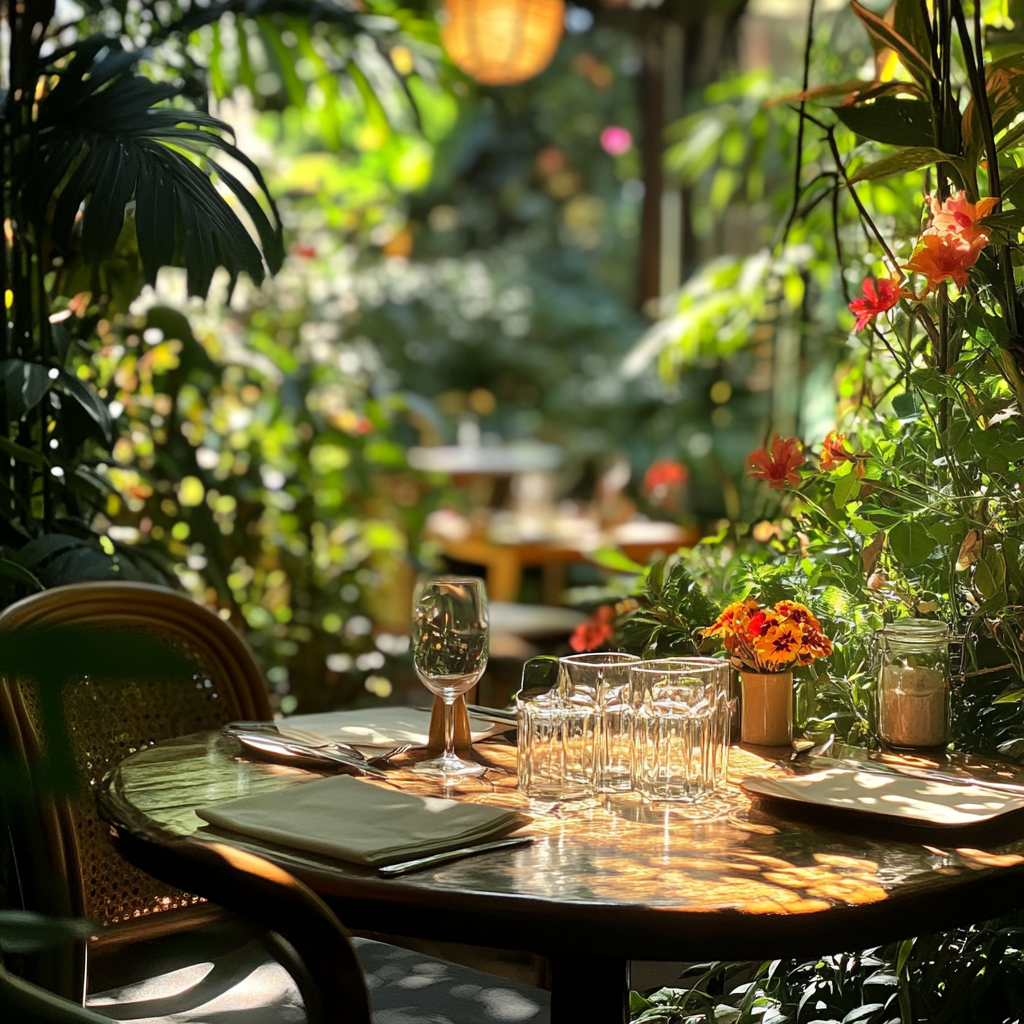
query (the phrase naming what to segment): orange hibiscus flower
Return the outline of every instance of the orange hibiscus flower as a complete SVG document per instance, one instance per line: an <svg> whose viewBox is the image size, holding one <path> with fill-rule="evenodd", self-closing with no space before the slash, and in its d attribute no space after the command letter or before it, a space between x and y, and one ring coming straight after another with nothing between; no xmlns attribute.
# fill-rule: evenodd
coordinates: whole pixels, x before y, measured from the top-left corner
<svg viewBox="0 0 1024 1024"><path fill-rule="evenodd" d="M890 279L876 280L870 277L862 283L863 298L855 299L849 303L849 309L857 317L855 331L863 330L874 317L894 307L900 299L900 288L898 282Z"/></svg>
<svg viewBox="0 0 1024 1024"><path fill-rule="evenodd" d="M933 289L943 281L951 279L960 289L965 286L970 268L974 266L982 249L987 242L987 236L981 235L986 241L982 244L965 242L961 236L952 233L940 234L926 234L922 237L910 260L905 265L905 269L926 275L929 290Z"/></svg>
<svg viewBox="0 0 1024 1024"><path fill-rule="evenodd" d="M822 445L822 451L819 457L819 465L822 471L830 471L846 461L854 461L855 456L845 447L845 434L833 430L825 438Z"/></svg>
<svg viewBox="0 0 1024 1024"><path fill-rule="evenodd" d="M940 204L933 194L929 199L933 214L932 223L925 234L950 234L957 235L970 245L980 243L979 248L986 246L989 241L988 233L977 223L989 216L999 200L994 197L986 197L973 204L968 201L963 191L957 191Z"/></svg>
<svg viewBox="0 0 1024 1024"><path fill-rule="evenodd" d="M794 437L782 439L777 433L772 442L770 454L766 448L760 449L748 455L748 473L753 477L767 481L770 487L776 489L784 489L788 483L792 487L797 488L802 480L796 468L806 462L800 441Z"/></svg>

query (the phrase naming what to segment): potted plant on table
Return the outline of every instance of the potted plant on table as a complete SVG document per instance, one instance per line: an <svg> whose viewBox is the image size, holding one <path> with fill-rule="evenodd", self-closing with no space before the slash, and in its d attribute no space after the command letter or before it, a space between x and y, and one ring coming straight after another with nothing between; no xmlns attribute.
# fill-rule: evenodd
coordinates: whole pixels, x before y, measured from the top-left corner
<svg viewBox="0 0 1024 1024"><path fill-rule="evenodd" d="M740 675L741 689L741 738L743 742L773 746L790 744L793 736L793 665L806 665L831 653L832 645L814 615L804 605L786 600L764 609L756 600L745 600L729 605L712 625L703 630L703 635L720 637Z"/></svg>

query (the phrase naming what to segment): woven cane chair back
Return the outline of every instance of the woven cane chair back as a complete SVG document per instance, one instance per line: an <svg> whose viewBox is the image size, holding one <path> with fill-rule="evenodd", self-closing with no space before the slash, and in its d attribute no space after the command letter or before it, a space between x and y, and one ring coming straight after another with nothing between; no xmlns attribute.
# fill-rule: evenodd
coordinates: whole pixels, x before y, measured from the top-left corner
<svg viewBox="0 0 1024 1024"><path fill-rule="evenodd" d="M128 754L164 739L217 728L232 720L266 720L272 717L262 676L244 642L212 611L169 589L142 583L98 582L58 587L24 599L0 613L0 629L63 624L137 630L157 636L194 659L201 668L190 683L157 680L141 683L83 677L65 687L64 706L75 758L88 795L69 803L43 800L39 811L51 859L50 872L67 883L67 912L109 925L197 903L199 898L173 889L127 864L112 848L89 795L106 773ZM15 749L28 759L40 746L38 697L33 684L0 678L0 725ZM53 899L40 894L48 910L57 909Z"/></svg>

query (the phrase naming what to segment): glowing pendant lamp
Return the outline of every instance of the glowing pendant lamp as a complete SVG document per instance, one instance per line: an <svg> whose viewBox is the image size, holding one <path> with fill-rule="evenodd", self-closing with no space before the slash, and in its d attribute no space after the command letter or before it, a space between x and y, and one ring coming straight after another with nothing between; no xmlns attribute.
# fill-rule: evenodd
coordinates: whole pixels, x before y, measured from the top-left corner
<svg viewBox="0 0 1024 1024"><path fill-rule="evenodd" d="M484 85L499 86L520 83L540 73L552 60L563 33L565 9L564 0L446 0L444 7L448 19L442 30L442 39L450 57L459 68Z"/></svg>

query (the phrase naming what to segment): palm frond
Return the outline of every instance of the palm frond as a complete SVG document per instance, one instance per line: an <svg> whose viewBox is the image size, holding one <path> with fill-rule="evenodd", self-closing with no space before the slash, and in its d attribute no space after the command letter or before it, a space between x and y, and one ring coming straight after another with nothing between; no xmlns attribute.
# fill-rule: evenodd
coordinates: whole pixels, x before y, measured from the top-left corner
<svg viewBox="0 0 1024 1024"><path fill-rule="evenodd" d="M145 277L153 284L160 266L186 266L190 294L205 296L217 266L226 268L233 283L243 271L257 284L283 264L284 252L280 218L258 167L235 146L229 125L203 112L161 105L182 95L180 87L151 81L133 71L144 51L123 52L116 40L94 35L42 70L57 77L56 84L38 105L38 154L31 177L19 183L38 214L48 217L53 243L62 252L71 245L80 218L82 252L91 261L101 261L112 253L134 200L134 227ZM270 212L240 180L210 156L217 150L244 167L253 179ZM234 195L257 231L260 245L255 243L242 219L216 187L215 176Z"/></svg>

